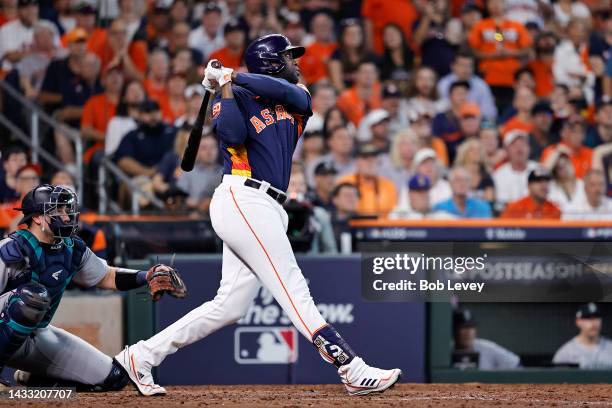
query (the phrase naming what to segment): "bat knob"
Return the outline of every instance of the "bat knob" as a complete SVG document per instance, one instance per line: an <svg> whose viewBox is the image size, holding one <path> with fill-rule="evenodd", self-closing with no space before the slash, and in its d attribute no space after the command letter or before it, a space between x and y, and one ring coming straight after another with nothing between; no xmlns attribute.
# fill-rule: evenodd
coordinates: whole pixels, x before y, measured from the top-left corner
<svg viewBox="0 0 612 408"><path fill-rule="evenodd" d="M211 66L216 69L218 69L222 68L222 67L221 63L217 60L211 62Z"/></svg>

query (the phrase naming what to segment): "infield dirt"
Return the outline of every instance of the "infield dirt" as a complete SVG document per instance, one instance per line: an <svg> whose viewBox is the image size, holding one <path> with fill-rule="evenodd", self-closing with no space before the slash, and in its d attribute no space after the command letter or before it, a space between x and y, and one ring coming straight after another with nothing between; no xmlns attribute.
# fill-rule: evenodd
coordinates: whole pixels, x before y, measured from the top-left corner
<svg viewBox="0 0 612 408"><path fill-rule="evenodd" d="M215 406L234 407L408 407L599 407L612 406L612 385L606 384L577 385L573 384L483 384L478 383L462 384L410 384L402 383L384 393L365 397L354 397L348 396L341 385L299 385L277 386L273 385L203 386L167 386L169 394L161 397L142 397L130 386L123 391L112 393L79 393L75 398L65 401L51 400L41 401L0 399L0 407L9 406L81 407L102 408L120 407L127 408L135 407L142 408L162 406L166 408L178 406L183 407Z"/></svg>

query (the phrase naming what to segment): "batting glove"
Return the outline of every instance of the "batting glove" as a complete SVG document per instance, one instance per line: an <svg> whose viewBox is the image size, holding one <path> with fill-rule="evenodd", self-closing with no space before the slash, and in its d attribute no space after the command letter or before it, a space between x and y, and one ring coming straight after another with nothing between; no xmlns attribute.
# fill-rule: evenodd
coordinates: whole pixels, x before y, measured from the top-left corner
<svg viewBox="0 0 612 408"><path fill-rule="evenodd" d="M232 81L232 77L233 69L224 67L218 68L213 67L213 63L217 60L210 60L205 70L205 79L211 80L215 80L220 86L222 86ZM205 87L208 85L203 82L203 84Z"/></svg>
<svg viewBox="0 0 612 408"><path fill-rule="evenodd" d="M212 93L213 94L215 94L216 90L216 89L211 83L209 79L205 76L203 81L202 82L203 87L204 85L205 90Z"/></svg>

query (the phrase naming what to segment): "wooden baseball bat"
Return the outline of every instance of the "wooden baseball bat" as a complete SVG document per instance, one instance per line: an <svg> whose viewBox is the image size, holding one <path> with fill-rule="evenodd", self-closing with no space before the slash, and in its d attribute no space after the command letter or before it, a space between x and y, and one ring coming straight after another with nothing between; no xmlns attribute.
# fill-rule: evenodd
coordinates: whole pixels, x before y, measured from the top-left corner
<svg viewBox="0 0 612 408"><path fill-rule="evenodd" d="M206 117L209 103L212 93L207 90L204 95L203 100L194 124L189 136L189 137L181 162L181 169L184 171L189 172L193 170L201 139L203 127ZM218 69L222 67L218 61L214 61L212 64L213 67Z"/></svg>

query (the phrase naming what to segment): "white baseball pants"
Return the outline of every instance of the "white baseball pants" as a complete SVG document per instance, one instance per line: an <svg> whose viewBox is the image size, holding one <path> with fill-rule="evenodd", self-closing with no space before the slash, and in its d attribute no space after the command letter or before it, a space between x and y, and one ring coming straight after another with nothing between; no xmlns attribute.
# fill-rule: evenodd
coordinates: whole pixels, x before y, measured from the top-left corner
<svg viewBox="0 0 612 408"><path fill-rule="evenodd" d="M210 206L210 214L214 230L223 241L222 279L216 296L147 340L138 342L135 351L143 363L157 366L170 354L209 335L213 332L240 319L248 310L261 284L269 290L299 331L310 341L317 330L327 324L319 312L310 294L309 289L295 258L287 236L288 216L282 206L263 191L270 185L264 182L259 190L243 185L246 178L241 176L225 175L221 184L215 191Z"/></svg>

